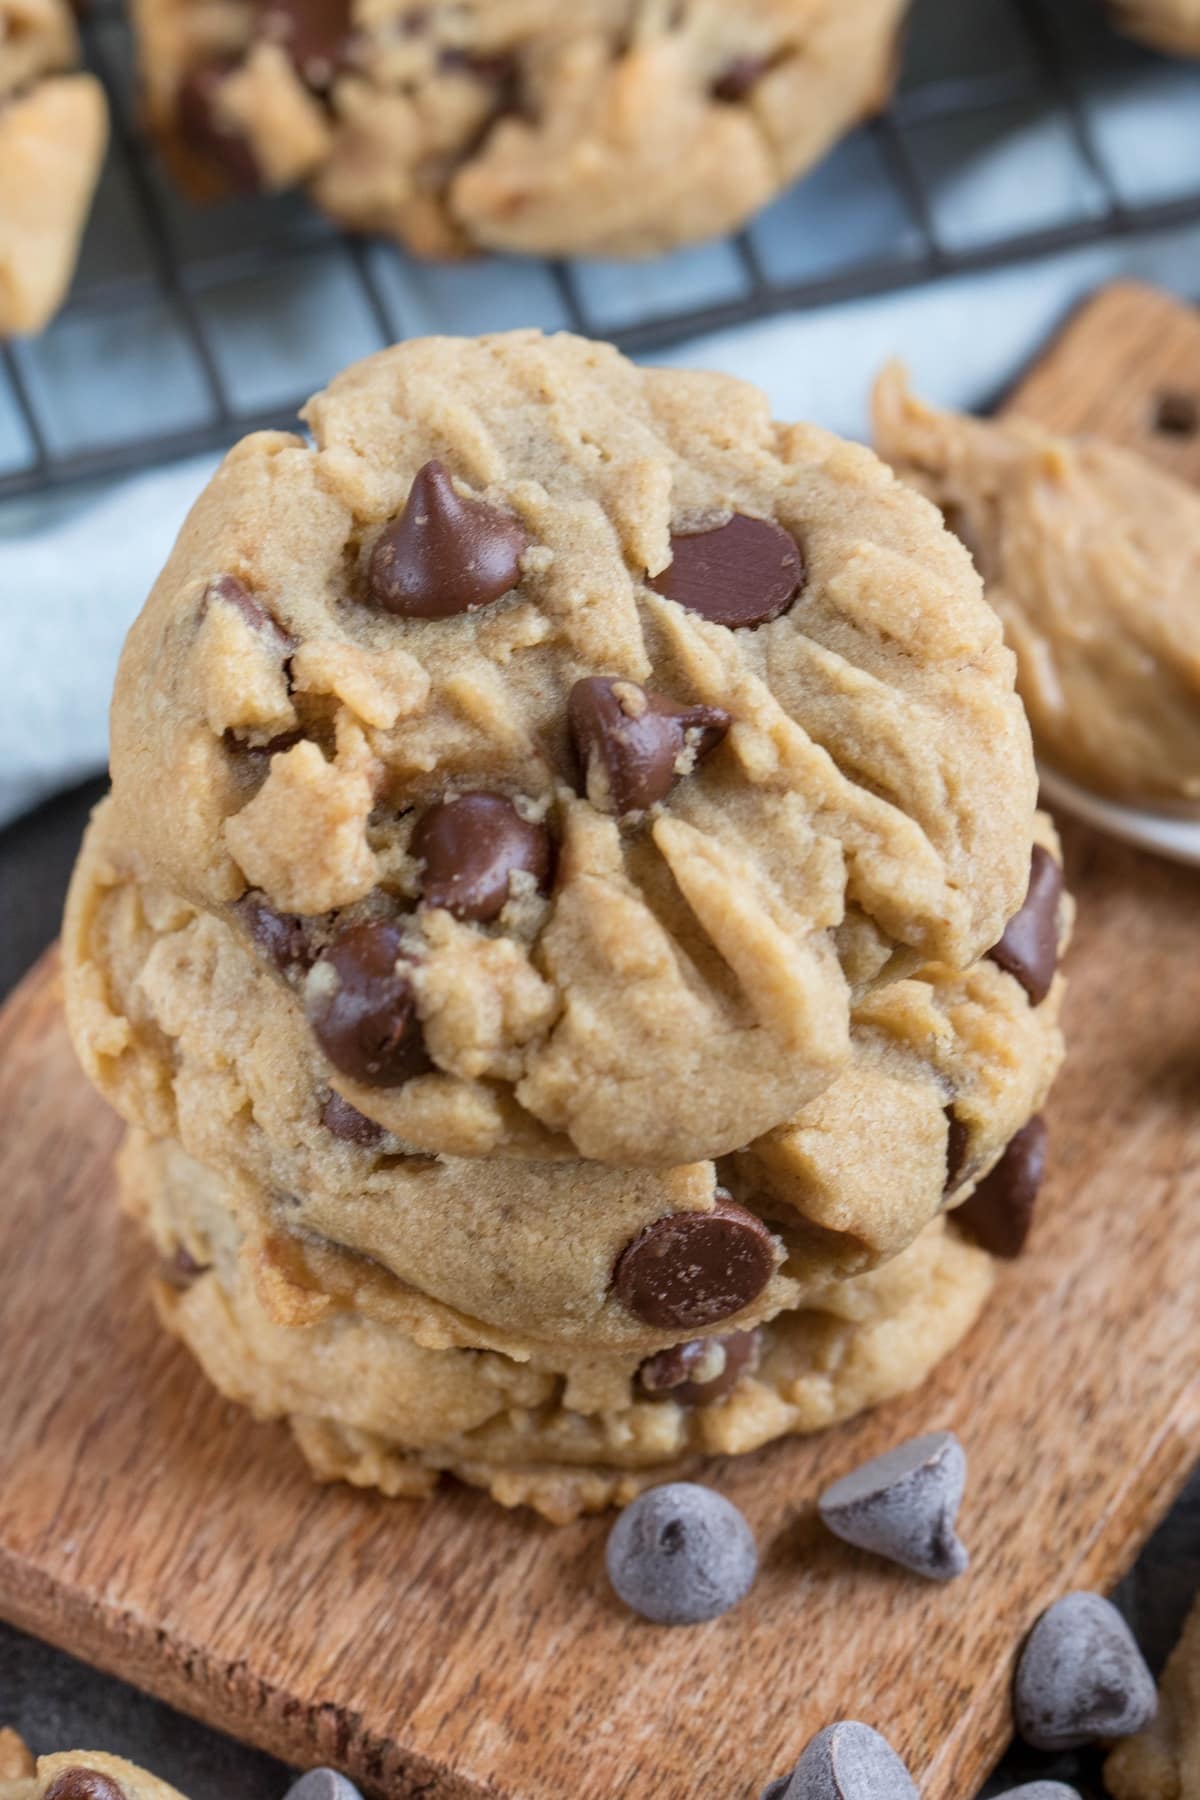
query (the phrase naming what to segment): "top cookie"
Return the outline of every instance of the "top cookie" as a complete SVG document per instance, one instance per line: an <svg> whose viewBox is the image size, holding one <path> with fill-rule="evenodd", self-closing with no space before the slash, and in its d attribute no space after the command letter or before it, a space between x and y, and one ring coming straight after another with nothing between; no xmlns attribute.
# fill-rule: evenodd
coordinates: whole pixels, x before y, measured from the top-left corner
<svg viewBox="0 0 1200 1800"><path fill-rule="evenodd" d="M233 450L196 506L124 650L113 709L113 790L124 842L174 891L227 917L290 984L338 1078L379 1089L420 1083L426 1125L462 1142L463 1111L495 1120L490 1142L531 1154L566 1141L583 1157L646 1167L695 1161L734 1149L788 1118L846 1063L851 998L932 958L963 968L998 940L1027 887L1034 797L1032 756L1009 655L969 559L926 502L896 482L872 454L810 427L772 424L761 393L722 376L639 369L604 345L522 332L477 340L423 339L383 353L347 371L307 408L315 441L259 433Z"/></svg>
<svg viewBox="0 0 1200 1800"><path fill-rule="evenodd" d="M185 184L198 191L306 184L321 207L356 229L392 234L423 255L455 255L480 247L539 254L641 255L725 231L747 218L884 98L906 0L522 0L370 0L135 0L144 90L151 123Z"/></svg>

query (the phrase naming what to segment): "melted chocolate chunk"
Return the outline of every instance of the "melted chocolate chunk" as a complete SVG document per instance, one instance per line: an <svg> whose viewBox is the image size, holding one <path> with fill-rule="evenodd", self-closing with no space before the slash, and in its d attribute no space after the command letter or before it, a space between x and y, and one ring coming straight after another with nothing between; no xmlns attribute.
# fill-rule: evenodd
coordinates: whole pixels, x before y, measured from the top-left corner
<svg viewBox="0 0 1200 1800"><path fill-rule="evenodd" d="M335 1138L364 1147L372 1147L381 1142L385 1134L381 1126L361 1112L333 1089L322 1106L321 1122Z"/></svg>
<svg viewBox="0 0 1200 1800"><path fill-rule="evenodd" d="M1162 434L1184 439L1194 437L1200 429L1200 401L1195 394L1182 390L1165 390L1157 396L1154 413L1154 425L1156 430Z"/></svg>
<svg viewBox="0 0 1200 1800"><path fill-rule="evenodd" d="M126 1800L125 1789L105 1774L79 1766L75 1766L62 1771L54 1780L46 1791L45 1800Z"/></svg>
<svg viewBox="0 0 1200 1800"><path fill-rule="evenodd" d="M351 37L351 0L266 0L259 15L259 35L285 48L302 80L311 88L321 92L330 86L344 60Z"/></svg>
<svg viewBox="0 0 1200 1800"><path fill-rule="evenodd" d="M712 1213L689 1212L667 1215L653 1222L623 1250L614 1270L615 1292L624 1306L644 1323L666 1329L701 1329L743 1310L769 1282L775 1263L773 1239L760 1219L722 1192Z"/></svg>
<svg viewBox="0 0 1200 1800"><path fill-rule="evenodd" d="M310 967L315 957L306 920L299 916L282 914L273 909L260 893L250 892L234 903L233 912L249 936L256 951L282 972Z"/></svg>
<svg viewBox="0 0 1200 1800"><path fill-rule="evenodd" d="M507 796L474 790L437 802L424 813L413 831L410 847L412 854L423 861L422 896L427 905L446 909L459 918L487 922L497 917L510 897L510 876L527 873L542 890L550 884L554 849L546 826L525 821Z"/></svg>
<svg viewBox="0 0 1200 1800"><path fill-rule="evenodd" d="M1014 1135L997 1164L980 1182L968 1199L956 1211L954 1217L983 1248L995 1256L1011 1259L1021 1254L1032 1227L1036 1199L1044 1176L1049 1132L1040 1114Z"/></svg>
<svg viewBox="0 0 1200 1800"><path fill-rule="evenodd" d="M944 1191L949 1193L958 1185L964 1173L970 1142L970 1133L968 1127L957 1115L953 1103L944 1109L947 1125L947 1168Z"/></svg>
<svg viewBox="0 0 1200 1800"><path fill-rule="evenodd" d="M427 619L452 617L490 604L512 590L521 579L520 558L529 545L529 536L516 518L487 502L458 495L447 470L440 462L430 461L417 473L402 513L380 534L370 560L367 579L368 598L378 607L401 616Z"/></svg>
<svg viewBox="0 0 1200 1800"><path fill-rule="evenodd" d="M713 82L710 90L714 98L727 103L735 104L745 100L759 81L770 69L774 59L768 55L739 57L730 63Z"/></svg>
<svg viewBox="0 0 1200 1800"><path fill-rule="evenodd" d="M1018 980L1035 1006L1048 995L1057 966L1058 954L1058 918L1063 886L1062 871L1050 853L1040 845L1034 845L1032 855L1030 879L1026 898L1020 910L1009 920L1001 940L987 953L990 959Z"/></svg>
<svg viewBox="0 0 1200 1800"><path fill-rule="evenodd" d="M402 957L400 928L392 922L379 921L345 928L319 956L309 974L306 995L307 1014L315 1037L331 1063L350 1078L366 1085L384 1088L398 1087L429 1068L412 988Z"/></svg>
<svg viewBox="0 0 1200 1800"><path fill-rule="evenodd" d="M685 1406L709 1404L730 1394L744 1375L757 1367L761 1352L761 1331L755 1330L696 1340L667 1348L646 1359L639 1369L638 1380L642 1390L652 1398L665 1397Z"/></svg>
<svg viewBox="0 0 1200 1800"><path fill-rule="evenodd" d="M700 532L671 536L672 561L664 571L649 580L649 585L658 593L714 623L734 629L753 628L778 617L792 605L805 585L806 571L802 550L790 533L773 522L735 513L725 525Z"/></svg>
<svg viewBox="0 0 1200 1800"><path fill-rule="evenodd" d="M701 705L683 706L626 678L591 677L575 682L568 703L568 728L583 778L582 790L597 810L622 816L640 812L666 797L689 764L708 754L727 733L732 719L723 709Z"/></svg>
<svg viewBox="0 0 1200 1800"><path fill-rule="evenodd" d="M175 95L175 121L180 140L193 155L219 173L230 187L242 192L256 192L261 184L260 174L251 149L244 136L221 116L219 101L220 90L237 65L227 61L196 65L185 75Z"/></svg>

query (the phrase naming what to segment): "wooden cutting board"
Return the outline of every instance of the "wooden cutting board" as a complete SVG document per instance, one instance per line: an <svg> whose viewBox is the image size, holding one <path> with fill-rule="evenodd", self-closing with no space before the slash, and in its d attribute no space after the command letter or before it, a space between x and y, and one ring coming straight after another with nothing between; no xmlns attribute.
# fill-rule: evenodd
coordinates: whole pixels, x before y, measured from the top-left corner
<svg viewBox="0 0 1200 1800"><path fill-rule="evenodd" d="M1002 1272L994 1300L970 1338L922 1391L842 1430L711 1466L708 1477L747 1512L763 1552L754 1594L727 1618L686 1631L655 1629L624 1613L605 1588L602 1519L558 1531L451 1485L422 1505L311 1485L283 1428L257 1425L219 1399L156 1324L144 1290L145 1254L112 1205L112 1157L120 1128L75 1070L59 1009L53 958L34 971L0 1019L0 1355L0 1614L294 1763L333 1762L380 1795L448 1800L753 1800L822 1724L849 1715L880 1727L908 1759L926 1800L965 1800L1010 1736L1009 1682L1019 1640L1046 1603L1072 1586L1107 1588L1130 1561L1200 1450L1200 958L1200 876L1069 828L1066 867L1081 904L1067 1016L1072 1055L1051 1103L1052 1169L1031 1251ZM923 1583L829 1541L814 1518L814 1496L833 1477L907 1435L939 1426L959 1431L971 1462L962 1529L974 1557L969 1575L946 1589ZM1080 320L1084 353L1073 375L1069 335L1039 374L1048 414L1088 392L1097 425L1106 393L1129 401L1119 418L1142 420L1148 395L1139 389L1137 319L1148 318L1147 350L1164 346L1158 301L1120 292L1122 381L1107 363L1102 309ZM1189 364L1169 370L1200 385L1200 332L1189 319Z"/></svg>

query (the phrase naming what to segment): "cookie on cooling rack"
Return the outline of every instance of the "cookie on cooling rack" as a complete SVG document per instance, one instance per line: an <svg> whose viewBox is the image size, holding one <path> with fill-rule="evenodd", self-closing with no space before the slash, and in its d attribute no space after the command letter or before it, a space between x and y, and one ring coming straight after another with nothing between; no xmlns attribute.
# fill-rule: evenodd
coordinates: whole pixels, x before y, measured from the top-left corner
<svg viewBox="0 0 1200 1800"><path fill-rule="evenodd" d="M541 254L644 255L723 232L741 223L820 156L841 133L879 105L889 85L904 0L692 0L673 6L613 0L477 0L433 6L404 0L267 1L137 0L134 8L150 122L187 185L199 192L306 184L319 205L350 227L391 234L422 254L452 255L480 248Z"/></svg>
<svg viewBox="0 0 1200 1800"><path fill-rule="evenodd" d="M0 0L0 338L40 331L59 308L69 286L107 142L107 110L101 86L90 74L70 73L78 61L78 42L70 10L64 0Z"/></svg>

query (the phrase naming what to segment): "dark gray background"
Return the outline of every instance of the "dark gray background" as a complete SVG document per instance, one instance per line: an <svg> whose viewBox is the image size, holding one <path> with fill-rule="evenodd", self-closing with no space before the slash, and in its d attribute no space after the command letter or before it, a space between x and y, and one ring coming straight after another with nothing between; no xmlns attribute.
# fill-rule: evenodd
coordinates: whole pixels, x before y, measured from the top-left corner
<svg viewBox="0 0 1200 1800"><path fill-rule="evenodd" d="M196 1800L280 1800L290 1779L282 1766L184 1717L144 1695L0 1624L0 1724L12 1724L38 1754L69 1748L107 1750L143 1764ZM105 785L97 781L60 798L0 834L0 996L7 992L56 934L68 875L86 816ZM1147 1548L1118 1595L1154 1667L1160 1667L1200 1581L1200 1473ZM1016 1746L989 1785L990 1793L1038 1775L1074 1781L1086 1795L1100 1794L1099 1758L1096 1754L1049 1759ZM970 1586L963 1586L962 1604L970 1605ZM781 1770L763 1769L765 1782ZM19 1121L9 1120L4 1129L19 1129ZM853 1713L853 1695L847 1695L847 1711Z"/></svg>

